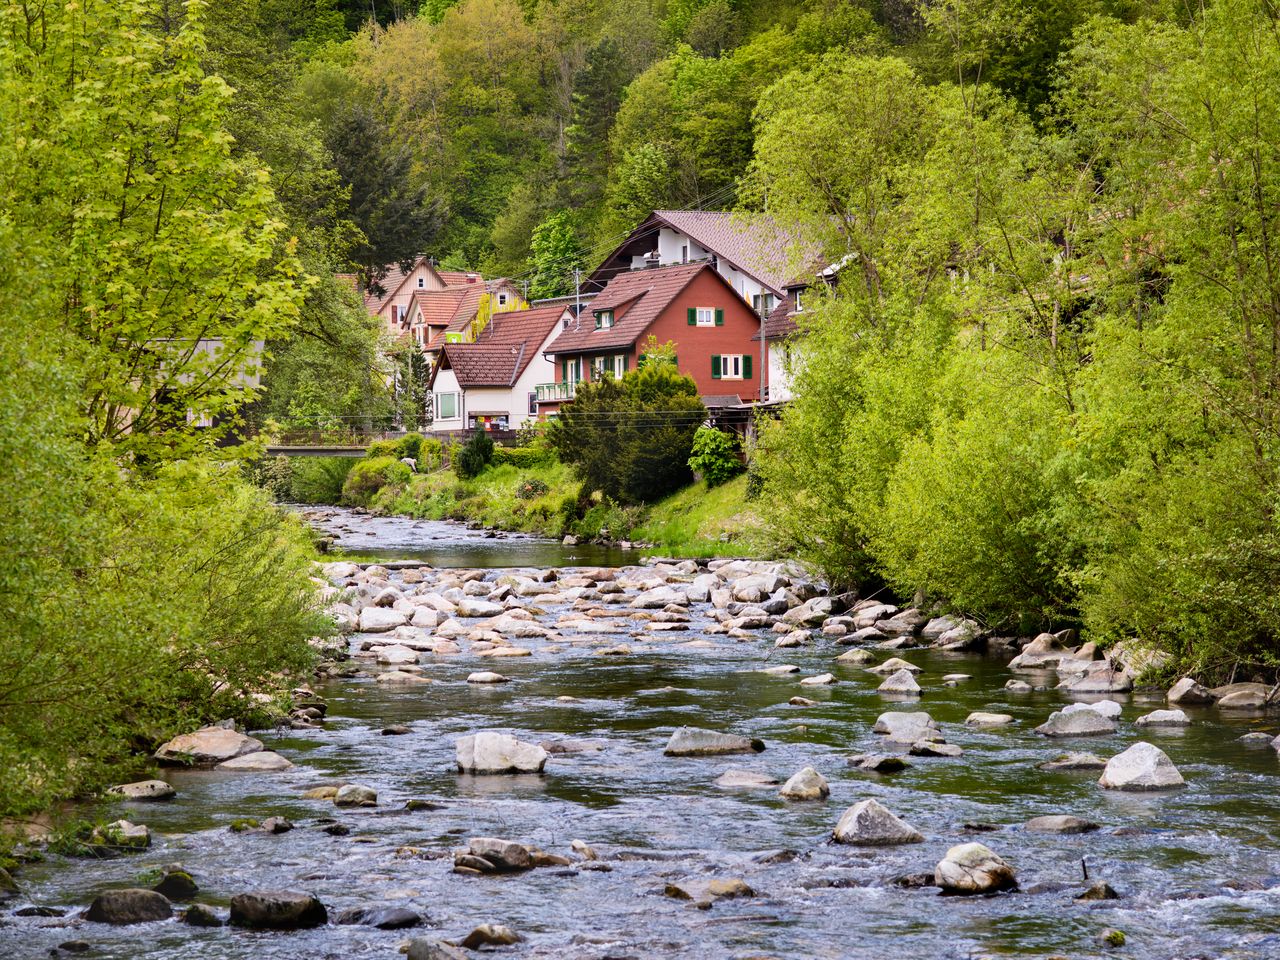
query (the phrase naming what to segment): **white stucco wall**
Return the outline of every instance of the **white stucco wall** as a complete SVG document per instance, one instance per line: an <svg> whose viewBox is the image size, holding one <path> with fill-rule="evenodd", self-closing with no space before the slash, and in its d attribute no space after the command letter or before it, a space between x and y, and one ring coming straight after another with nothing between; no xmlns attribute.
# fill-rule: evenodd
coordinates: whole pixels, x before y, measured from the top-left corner
<svg viewBox="0 0 1280 960"><path fill-rule="evenodd" d="M444 369L437 374L433 388L433 407L434 417L430 428L431 432L444 432L464 429L465 399L460 391L455 373L452 369ZM459 396L456 406L456 416L445 420L439 416L440 407L439 395L453 392Z"/></svg>
<svg viewBox="0 0 1280 960"><path fill-rule="evenodd" d="M774 341L769 344L768 353L768 398L771 402L790 400L793 396L793 371L789 368L793 366L795 361L794 350L790 351L791 360L787 360L788 352L785 342Z"/></svg>

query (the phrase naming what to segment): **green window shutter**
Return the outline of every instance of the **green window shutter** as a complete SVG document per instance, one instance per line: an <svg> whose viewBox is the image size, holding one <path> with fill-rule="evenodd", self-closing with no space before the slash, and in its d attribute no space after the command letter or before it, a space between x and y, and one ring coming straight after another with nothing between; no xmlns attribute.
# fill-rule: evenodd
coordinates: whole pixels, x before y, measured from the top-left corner
<svg viewBox="0 0 1280 960"><path fill-rule="evenodd" d="M561 366L562 382L568 381L568 359L562 356Z"/></svg>
<svg viewBox="0 0 1280 960"><path fill-rule="evenodd" d="M713 379L721 379L721 357L718 355L713 355L711 359L711 374Z"/></svg>
<svg viewBox="0 0 1280 960"><path fill-rule="evenodd" d="M715 308L715 317L714 321L716 326L723 326L724 322L724 312L722 308Z"/></svg>
<svg viewBox="0 0 1280 960"><path fill-rule="evenodd" d="M697 320L697 308L691 307L687 309L687 324L691 326L696 326Z"/></svg>
<svg viewBox="0 0 1280 960"><path fill-rule="evenodd" d="M753 376L752 366L753 358L750 354L743 355L742 363L743 379L747 380L751 380Z"/></svg>
<svg viewBox="0 0 1280 960"><path fill-rule="evenodd" d="M647 360L647 354L638 354L637 366L638 368L644 366Z"/></svg>
<svg viewBox="0 0 1280 960"><path fill-rule="evenodd" d="M673 355L671 361L673 365L678 368L679 365L678 360L678 355Z"/></svg>
<svg viewBox="0 0 1280 960"><path fill-rule="evenodd" d="M622 358L622 369L624 373L628 371L628 358L625 353Z"/></svg>

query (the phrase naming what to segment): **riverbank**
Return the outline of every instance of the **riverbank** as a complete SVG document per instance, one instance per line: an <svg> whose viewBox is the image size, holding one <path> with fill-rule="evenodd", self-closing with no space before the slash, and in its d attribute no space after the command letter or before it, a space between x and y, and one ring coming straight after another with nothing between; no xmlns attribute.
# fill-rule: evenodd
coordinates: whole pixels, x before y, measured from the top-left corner
<svg viewBox="0 0 1280 960"><path fill-rule="evenodd" d="M177 793L165 803L113 801L84 812L96 820L124 818L150 827L150 847L107 861L70 860L55 852L17 872L19 895L1 910L0 955L34 958L75 939L103 958L261 960L333 955L393 956L407 940L461 941L488 923L518 935L503 955L597 960L603 953L668 958L939 956L948 952L1024 957L1108 955L1107 932L1121 930L1131 960L1203 955L1258 960L1267 956L1280 854L1258 830L1279 815L1276 756L1257 735L1276 726L1274 714L1168 702L1165 689L1143 689L1116 663L1105 698L1056 686L1105 661L1066 638L990 637L920 611L827 596L791 565L719 560L597 566L445 568L443 554L431 562L327 566L333 614L349 627L350 660L330 663L316 688L322 720L259 734L251 758L270 752L292 764L272 771L165 768L158 773ZM328 921L301 929L252 932L165 920L123 927L75 918L104 891L156 883L153 874L177 861L193 878L198 915L224 923L239 897L288 890L322 903ZM953 848L977 841L1011 867L1018 889L987 897L939 896L938 869ZM1100 766L1142 741L1159 747L1185 779L1184 785L1140 793L1103 788ZM485 775L457 769L480 754L459 749L484 730L524 743L511 762L539 771ZM832 843L864 820L837 826L870 799L902 819L910 834ZM1066 706L1096 718L1090 736L1048 737L1035 729ZM917 695L884 691L894 658L906 664ZM1167 704L1184 710L1188 723L1174 728L1140 721ZM809 768L801 783L826 785L806 801L783 796L784 782ZM691 756L684 726L717 734ZM403 522L349 514L348 527ZM1061 754L1087 751L1097 758L1054 767ZM476 530L471 539L504 546Z"/></svg>

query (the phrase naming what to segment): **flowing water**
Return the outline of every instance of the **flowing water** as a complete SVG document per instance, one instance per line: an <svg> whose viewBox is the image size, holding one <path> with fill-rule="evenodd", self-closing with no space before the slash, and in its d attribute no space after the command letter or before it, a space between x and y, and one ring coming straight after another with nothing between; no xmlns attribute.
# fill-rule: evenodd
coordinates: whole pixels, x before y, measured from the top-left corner
<svg viewBox="0 0 1280 960"><path fill-rule="evenodd" d="M683 648L692 631L631 642L631 656L600 657L585 648L497 662L446 656L426 666L435 685L395 689L361 678L317 686L330 705L325 729L258 735L297 764L281 774L164 771L179 796L165 804L113 803L87 813L147 823L157 838L145 854L105 862L50 859L20 871L24 894L0 916L0 958L41 957L67 939L88 940L93 958L393 958L409 935L456 939L483 921L508 924L527 939L499 952L513 957L602 958L962 958L981 957L1271 958L1280 956L1280 759L1236 740L1243 733L1275 724L1196 710L1185 732L1136 732L1132 719L1163 704L1161 697L1126 698L1120 731L1112 736L1049 742L1031 732L1062 700L1056 693L1008 694L1003 660L914 650L900 654L922 666L923 702L963 757L913 759L909 770L883 777L850 769L847 755L884 748L870 724L891 705L874 692L880 679L853 665L832 664L832 645L774 651L771 633L741 644L716 636L713 649ZM421 930L396 932L337 925L287 934L189 928L175 921L117 928L70 919L14 917L14 908L31 903L77 911L105 888L134 885L139 873L171 863L183 863L201 886L200 901L223 908L235 892L291 888L316 894L331 911L369 904L411 907L428 919ZM1156 742L1188 780L1185 789L1155 795L1101 791L1093 773L1049 773L1035 765L1070 749L1110 756L1139 738ZM1023 892L984 898L943 898L935 888L900 889L891 878L932 868L951 844L980 839L1016 867ZM543 776L466 777L454 772L454 740L479 729L503 729L530 740L573 739L599 749L552 755ZM572 839L590 842L610 869L549 868L495 878L453 874L450 854L472 836L498 836L567 855ZM874 796L926 835L923 844L866 850L829 844L830 830L846 806ZM768 791L724 791L711 782L729 766L785 777L808 764L828 777L833 795L826 802L790 803ZM765 739L763 754L703 759L666 759L661 751L673 728L686 723ZM757 896L717 902L710 910L664 896L664 886L714 878L743 878ZM307 787L347 780L376 788L378 808L345 810L299 797ZM1079 836L1037 835L1018 826L1031 817L1058 812L1088 817L1104 829ZM842 682L815 689L753 670L779 662L797 663L806 675L832 669ZM282 835L229 832L233 819L287 816L297 828ZM1091 880L1107 880L1122 899L1078 904L1083 860ZM973 709L1009 712L1018 723L991 731L966 728L962 721ZM484 540L465 560L477 566L528 546L520 541ZM474 669L498 669L513 682L489 688L464 682ZM375 538L394 521L343 517ZM1125 932L1126 945L1108 949L1098 937L1108 927ZM419 557L456 556L456 542L436 556L429 539L417 545ZM953 689L940 684L949 672L973 675ZM389 722L409 725L406 736L380 736ZM405 811L410 799L433 800L437 809ZM820 701L810 708L787 705L796 693ZM350 829L345 837L323 832L334 819Z"/></svg>

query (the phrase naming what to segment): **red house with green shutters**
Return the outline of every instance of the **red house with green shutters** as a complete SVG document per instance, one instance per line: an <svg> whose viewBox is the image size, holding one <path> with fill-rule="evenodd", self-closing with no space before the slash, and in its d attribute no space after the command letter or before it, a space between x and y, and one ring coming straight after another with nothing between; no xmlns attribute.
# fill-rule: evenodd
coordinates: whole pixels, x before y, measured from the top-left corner
<svg viewBox="0 0 1280 960"><path fill-rule="evenodd" d="M760 319L737 291L707 262L635 269L617 274L575 318L565 318L561 332L545 349L555 368L556 381L536 387L539 415L554 414L562 402L572 399L577 384L620 375L635 367L651 334L660 343L675 342L678 371L693 378L709 407L725 407L758 400L760 392Z"/></svg>

